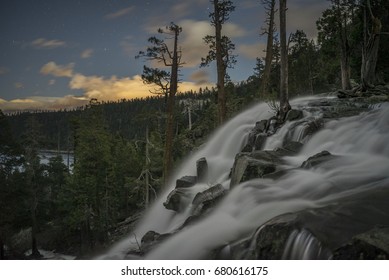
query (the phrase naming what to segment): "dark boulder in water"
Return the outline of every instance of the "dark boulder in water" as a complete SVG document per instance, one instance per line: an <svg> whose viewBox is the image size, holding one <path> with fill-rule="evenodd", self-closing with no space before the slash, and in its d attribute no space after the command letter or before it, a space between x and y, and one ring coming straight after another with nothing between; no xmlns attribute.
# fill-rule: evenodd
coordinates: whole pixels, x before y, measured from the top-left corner
<svg viewBox="0 0 389 280"><path fill-rule="evenodd" d="M205 157L203 157L196 161L197 178L197 182L206 182L208 177L208 165L207 161Z"/></svg>
<svg viewBox="0 0 389 280"><path fill-rule="evenodd" d="M210 208L211 208L217 204L227 193L227 192L221 184L217 184L217 185L211 187L203 192L197 193L193 200L192 204L193 206L193 215L196 216L200 215Z"/></svg>
<svg viewBox="0 0 389 280"><path fill-rule="evenodd" d="M389 260L389 226L377 226L371 230L357 235L352 238L351 242L339 248L334 252L333 259L341 259L345 260L350 259L377 260Z"/></svg>

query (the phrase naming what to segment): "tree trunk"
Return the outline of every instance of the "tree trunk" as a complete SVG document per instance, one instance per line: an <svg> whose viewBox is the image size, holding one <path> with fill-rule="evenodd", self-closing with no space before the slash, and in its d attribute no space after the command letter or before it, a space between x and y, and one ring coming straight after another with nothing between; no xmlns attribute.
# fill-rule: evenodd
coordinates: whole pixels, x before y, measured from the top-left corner
<svg viewBox="0 0 389 280"><path fill-rule="evenodd" d="M178 69L179 65L178 48L178 36L180 31L178 27L174 29L175 34L174 34L173 57L171 71L170 88L168 96L167 109L167 123L165 144L164 163L164 181L166 184L170 176L173 165L173 159L172 152L173 148L174 132L174 112L175 96L177 92L178 86Z"/></svg>
<svg viewBox="0 0 389 280"><path fill-rule="evenodd" d="M279 115L280 121L284 121L287 113L291 108L289 103L288 88L288 55L286 35L286 0L280 0L280 34L281 56L281 71L280 76L281 74L280 85L280 110Z"/></svg>
<svg viewBox="0 0 389 280"><path fill-rule="evenodd" d="M347 90L351 89L350 75L350 71L349 58L347 52L343 51L342 50L341 59L341 74L342 88L343 90Z"/></svg>
<svg viewBox="0 0 389 280"><path fill-rule="evenodd" d="M381 21L372 14L370 6L370 1L367 1L369 8L371 16L372 24L372 29L369 36L368 41L365 34L364 38L364 45L362 51L361 82L362 80L362 91L365 91L376 83L376 77L375 73L378 56L379 44L380 39L380 35L382 27ZM365 13L364 27L365 31L364 32L366 35L367 32L366 15Z"/></svg>
<svg viewBox="0 0 389 280"><path fill-rule="evenodd" d="M218 119L219 125L225 122L226 116L226 103L225 82L226 66L223 60L223 56L222 37L221 33L222 27L222 23L219 21L220 15L219 0L213 1L214 5L215 21L215 30L216 52L217 76L218 101Z"/></svg>
<svg viewBox="0 0 389 280"><path fill-rule="evenodd" d="M149 169L150 165L149 150L149 128L147 125L146 130L146 162L145 181L145 208L148 209L149 205Z"/></svg>
<svg viewBox="0 0 389 280"><path fill-rule="evenodd" d="M36 237L38 229L37 221L36 217L37 201L37 195L35 190L33 190L33 200L31 206L31 216L32 228L31 232L32 252L32 256L36 258L41 257L41 255L38 250L37 245L37 241Z"/></svg>
<svg viewBox="0 0 389 280"><path fill-rule="evenodd" d="M339 39L341 52L340 61L341 71L341 75L342 89L347 90L351 89L350 75L351 69L350 70L349 60L350 54L348 37L347 28L347 16L343 13L342 13L339 1L335 2L336 6L337 20Z"/></svg>
<svg viewBox="0 0 389 280"><path fill-rule="evenodd" d="M274 29L274 24L275 4L275 0L272 0L269 7L270 11L268 20L267 41L265 64L264 74L263 72L262 79L260 89L260 97L263 98L267 95L268 95L269 85L270 81L271 67L273 56L273 51Z"/></svg>

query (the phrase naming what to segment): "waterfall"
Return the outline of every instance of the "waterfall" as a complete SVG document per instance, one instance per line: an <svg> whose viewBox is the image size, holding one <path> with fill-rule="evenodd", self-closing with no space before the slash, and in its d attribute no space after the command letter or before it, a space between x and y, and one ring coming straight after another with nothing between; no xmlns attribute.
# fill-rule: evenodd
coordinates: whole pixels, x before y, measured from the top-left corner
<svg viewBox="0 0 389 280"><path fill-rule="evenodd" d="M255 179L236 185L214 210L206 217L168 238L146 255L145 259L202 259L212 250L225 245L251 233L257 228L276 216L306 209L313 209L334 203L340 199L384 185L389 186L389 144L389 105L373 107L371 111L355 116L329 121L319 132L304 140L305 144L303 149L297 156L284 157L291 171L277 180L267 179ZM225 189L229 188L229 174L236 154L240 151L247 141L248 134L257 121L270 118L272 114L266 104L261 103L248 109L231 120L215 132L209 139L206 144L187 158L176 172L172 181L168 183L166 190L154 204L131 235L116 244L107 252L99 257L103 259L123 259L131 247L136 248L141 237L150 230L160 233L168 233L177 230L190 214L190 209L179 214L164 208L163 203L169 193L175 186L175 180L186 175L196 175L196 161L203 156L207 158L209 169L209 182L195 185L187 194L190 201L196 193L204 190L217 183L221 183ZM273 149L281 146L290 129L296 130L288 135L294 140L301 140L303 127L307 123L288 122L276 134L267 139L265 149ZM285 256L300 257L312 256L310 252L297 253L290 248L305 244L320 249L319 244L305 231L294 233L290 240ZM317 168L305 169L298 168L304 160L324 150L336 156L330 163L321 165ZM308 108L310 101L318 99L310 97L293 100L290 105L295 108ZM304 119L308 121L319 117L323 113L318 110L309 110L304 112Z"/></svg>

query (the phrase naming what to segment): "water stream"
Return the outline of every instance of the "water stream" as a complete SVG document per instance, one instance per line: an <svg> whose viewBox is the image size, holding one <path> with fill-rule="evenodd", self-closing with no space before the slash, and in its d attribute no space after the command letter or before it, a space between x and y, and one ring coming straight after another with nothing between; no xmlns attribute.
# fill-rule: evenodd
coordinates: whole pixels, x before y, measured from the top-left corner
<svg viewBox="0 0 389 280"><path fill-rule="evenodd" d="M389 106L384 104L357 116L333 120L325 124L324 128L312 136L302 139L305 123L300 121L287 123L274 135L267 140L265 149L272 149L282 146L285 137L305 143L303 150L296 156L285 158L289 168L296 168L277 180L267 179L256 179L240 184L232 189L227 196L209 215L193 225L173 235L146 255L145 259L200 259L206 257L210 251L249 234L269 220L279 215L306 209L321 207L337 202L339 199L383 185L389 186ZM135 248L143 235L151 230L161 233L169 233L180 227L190 214L190 209L179 214L164 208L163 204L168 194L175 186L175 180L186 175L196 175L196 161L203 156L207 158L209 169L209 180L207 184L198 184L191 188L187 195L190 202L198 191L202 191L217 183L222 183L225 189L229 189L228 175L233 164L235 156L246 143L249 132L257 121L270 118L272 114L266 104L261 103L248 109L231 120L213 134L205 145L188 157L181 165L167 189L154 204L136 228L135 232L113 246L104 254L98 257L104 259L123 259L131 247ZM288 242L288 246L284 255L289 258L313 258L312 251L301 249L308 246L321 249L320 244L305 231L293 233ZM304 160L324 150L338 156L328 164L309 169L298 169ZM291 102L293 108L307 108L313 97L295 100ZM322 113L319 109L304 111L304 120L310 121L320 117ZM294 248L300 248L297 252Z"/></svg>

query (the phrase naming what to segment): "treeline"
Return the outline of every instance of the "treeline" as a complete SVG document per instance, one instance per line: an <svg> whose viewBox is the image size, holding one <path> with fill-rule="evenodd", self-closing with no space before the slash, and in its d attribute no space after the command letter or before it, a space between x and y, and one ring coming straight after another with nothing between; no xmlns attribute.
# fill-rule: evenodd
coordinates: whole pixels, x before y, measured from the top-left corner
<svg viewBox="0 0 389 280"><path fill-rule="evenodd" d="M104 119L110 132L121 136L127 139L143 139L147 125L151 130L157 129L161 134L165 126L164 121L165 117L164 108L166 106L164 97L156 95L141 99L110 101L99 101ZM60 150L64 151L69 149L73 151L73 138L72 133L74 119L82 118L88 106L84 106L71 110L49 111L19 112L8 114L8 118L15 138L20 141L25 131L27 120L33 116L41 125L42 139L40 143L42 149ZM196 122L204 109L208 107L215 92L206 88L198 93L191 92L180 94L177 101L177 117L179 125L182 129L188 126L189 117L187 113L188 106L191 106L192 114L192 122Z"/></svg>

